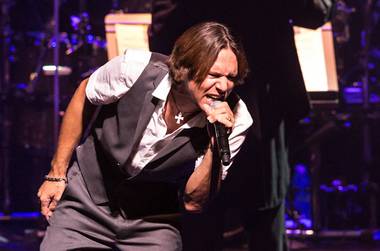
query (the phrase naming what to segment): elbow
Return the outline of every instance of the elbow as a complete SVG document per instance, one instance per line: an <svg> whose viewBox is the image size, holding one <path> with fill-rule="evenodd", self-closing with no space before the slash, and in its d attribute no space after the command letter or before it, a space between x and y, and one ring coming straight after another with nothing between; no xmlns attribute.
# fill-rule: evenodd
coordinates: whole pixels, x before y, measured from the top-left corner
<svg viewBox="0 0 380 251"><path fill-rule="evenodd" d="M193 213L202 213L205 206L205 199L198 198L193 196L191 196L188 194L184 194L183 200L184 206L184 210L185 208L186 212Z"/></svg>
<svg viewBox="0 0 380 251"><path fill-rule="evenodd" d="M203 206L201 204L192 202L184 202L184 207L186 211L186 212L191 213L202 213L203 211Z"/></svg>

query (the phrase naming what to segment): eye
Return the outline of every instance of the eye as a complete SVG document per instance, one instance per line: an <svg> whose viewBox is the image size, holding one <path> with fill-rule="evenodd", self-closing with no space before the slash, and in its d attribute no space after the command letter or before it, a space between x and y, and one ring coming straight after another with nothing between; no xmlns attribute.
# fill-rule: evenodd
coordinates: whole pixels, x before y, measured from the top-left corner
<svg viewBox="0 0 380 251"><path fill-rule="evenodd" d="M207 74L209 75L209 77L214 79L215 78L219 78L220 76L220 74L212 73Z"/></svg>
<svg viewBox="0 0 380 251"><path fill-rule="evenodd" d="M234 83L238 81L238 77L236 76L227 76L227 79L230 81L234 82Z"/></svg>

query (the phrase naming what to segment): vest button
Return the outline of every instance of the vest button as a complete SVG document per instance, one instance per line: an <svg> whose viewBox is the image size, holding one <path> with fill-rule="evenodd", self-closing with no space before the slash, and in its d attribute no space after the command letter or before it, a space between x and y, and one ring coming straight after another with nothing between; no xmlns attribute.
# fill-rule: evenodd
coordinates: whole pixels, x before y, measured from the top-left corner
<svg viewBox="0 0 380 251"><path fill-rule="evenodd" d="M116 165L118 166L122 165L118 162L116 162Z"/></svg>

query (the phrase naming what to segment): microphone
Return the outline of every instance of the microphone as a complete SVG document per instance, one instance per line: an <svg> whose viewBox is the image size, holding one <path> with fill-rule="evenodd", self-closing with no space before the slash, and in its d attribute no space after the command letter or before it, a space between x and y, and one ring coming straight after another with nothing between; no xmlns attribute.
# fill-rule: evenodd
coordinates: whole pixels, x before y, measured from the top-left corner
<svg viewBox="0 0 380 251"><path fill-rule="evenodd" d="M214 133L216 141L218 152L223 165L227 165L231 163L231 158L229 144L228 138L227 131L226 127L221 123L217 121L213 123L213 125ZM222 102L217 100L213 102L212 107L215 108L215 107Z"/></svg>

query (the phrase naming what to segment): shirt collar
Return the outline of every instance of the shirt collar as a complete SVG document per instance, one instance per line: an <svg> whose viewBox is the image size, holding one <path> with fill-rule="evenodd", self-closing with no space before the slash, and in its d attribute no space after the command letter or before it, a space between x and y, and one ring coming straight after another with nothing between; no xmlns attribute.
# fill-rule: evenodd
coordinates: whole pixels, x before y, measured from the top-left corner
<svg viewBox="0 0 380 251"><path fill-rule="evenodd" d="M169 74L166 74L157 87L153 92L152 95L156 98L160 99L160 100L164 101L166 100L168 95L171 88L172 83L171 82L169 76Z"/></svg>
<svg viewBox="0 0 380 251"><path fill-rule="evenodd" d="M162 101L166 101L168 95L170 91L172 83L170 79L169 74L166 74L155 90L153 91L152 95L156 98ZM181 127L183 128L200 127L204 127L206 124L206 119L205 115L201 112L191 119L186 123Z"/></svg>

